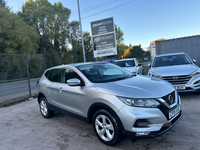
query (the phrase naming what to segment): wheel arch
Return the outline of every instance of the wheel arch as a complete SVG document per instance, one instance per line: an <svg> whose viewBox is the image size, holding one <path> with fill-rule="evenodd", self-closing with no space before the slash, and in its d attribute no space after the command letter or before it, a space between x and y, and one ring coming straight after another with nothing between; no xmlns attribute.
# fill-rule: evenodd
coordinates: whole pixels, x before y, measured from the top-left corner
<svg viewBox="0 0 200 150"><path fill-rule="evenodd" d="M114 116L114 117L117 121L118 122L121 129L121 130L125 130L124 129L123 125L120 119L113 109L107 105L102 103L95 103L91 105L88 111L87 116L87 121L90 125L92 122L93 116L95 113L97 111L101 109L103 109L107 111L112 115Z"/></svg>
<svg viewBox="0 0 200 150"><path fill-rule="evenodd" d="M39 92L37 97L38 99L38 103L40 103L40 98L43 97L46 99L45 95L43 93Z"/></svg>

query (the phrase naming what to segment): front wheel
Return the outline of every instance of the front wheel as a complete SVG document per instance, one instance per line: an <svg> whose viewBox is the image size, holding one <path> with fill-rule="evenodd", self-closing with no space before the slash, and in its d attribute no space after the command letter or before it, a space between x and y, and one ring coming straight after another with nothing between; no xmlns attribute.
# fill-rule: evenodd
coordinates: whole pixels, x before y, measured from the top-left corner
<svg viewBox="0 0 200 150"><path fill-rule="evenodd" d="M39 103L40 107L40 111L44 118L50 118L54 115L54 111L49 109L48 106L47 101L43 96L40 100L40 105Z"/></svg>
<svg viewBox="0 0 200 150"><path fill-rule="evenodd" d="M93 128L95 132L95 133L100 141L105 144L111 146L116 144L120 142L121 138L121 133L120 129L116 120L108 111L104 110L101 109L96 112L93 117Z"/></svg>

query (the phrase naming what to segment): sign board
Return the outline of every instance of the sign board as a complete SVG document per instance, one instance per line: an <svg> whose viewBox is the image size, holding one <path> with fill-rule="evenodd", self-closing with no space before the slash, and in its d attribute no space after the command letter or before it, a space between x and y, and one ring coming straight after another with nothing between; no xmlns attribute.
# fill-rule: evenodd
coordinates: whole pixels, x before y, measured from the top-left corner
<svg viewBox="0 0 200 150"><path fill-rule="evenodd" d="M113 17L97 21L91 22L91 26L92 36L103 34L109 33L110 32L114 32L114 27L113 18L111 18Z"/></svg>
<svg viewBox="0 0 200 150"><path fill-rule="evenodd" d="M155 43L150 45L151 56L151 60L153 60L153 59L156 55L156 48Z"/></svg>
<svg viewBox="0 0 200 150"><path fill-rule="evenodd" d="M92 22L91 23L91 30L92 34L93 48L94 57L100 57L104 56L117 55L117 51L116 40L115 33L114 22L113 17L109 18L108 18Z"/></svg>

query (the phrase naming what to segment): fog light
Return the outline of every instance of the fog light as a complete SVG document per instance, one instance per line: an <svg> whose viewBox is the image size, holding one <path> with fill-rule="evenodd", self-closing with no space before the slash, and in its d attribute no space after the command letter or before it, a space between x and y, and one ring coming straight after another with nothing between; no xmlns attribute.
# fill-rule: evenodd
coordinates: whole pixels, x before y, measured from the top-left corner
<svg viewBox="0 0 200 150"><path fill-rule="evenodd" d="M147 135L151 132L137 132L136 135L138 136Z"/></svg>

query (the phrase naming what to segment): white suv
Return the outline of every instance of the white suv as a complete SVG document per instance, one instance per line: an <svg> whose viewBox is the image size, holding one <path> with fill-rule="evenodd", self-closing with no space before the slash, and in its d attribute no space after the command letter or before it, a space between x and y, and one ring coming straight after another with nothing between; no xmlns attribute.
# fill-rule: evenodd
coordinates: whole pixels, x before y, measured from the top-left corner
<svg viewBox="0 0 200 150"><path fill-rule="evenodd" d="M129 58L127 59L115 60L113 63L125 69L134 74L142 74L142 72L143 68L141 64L139 64L136 58Z"/></svg>

